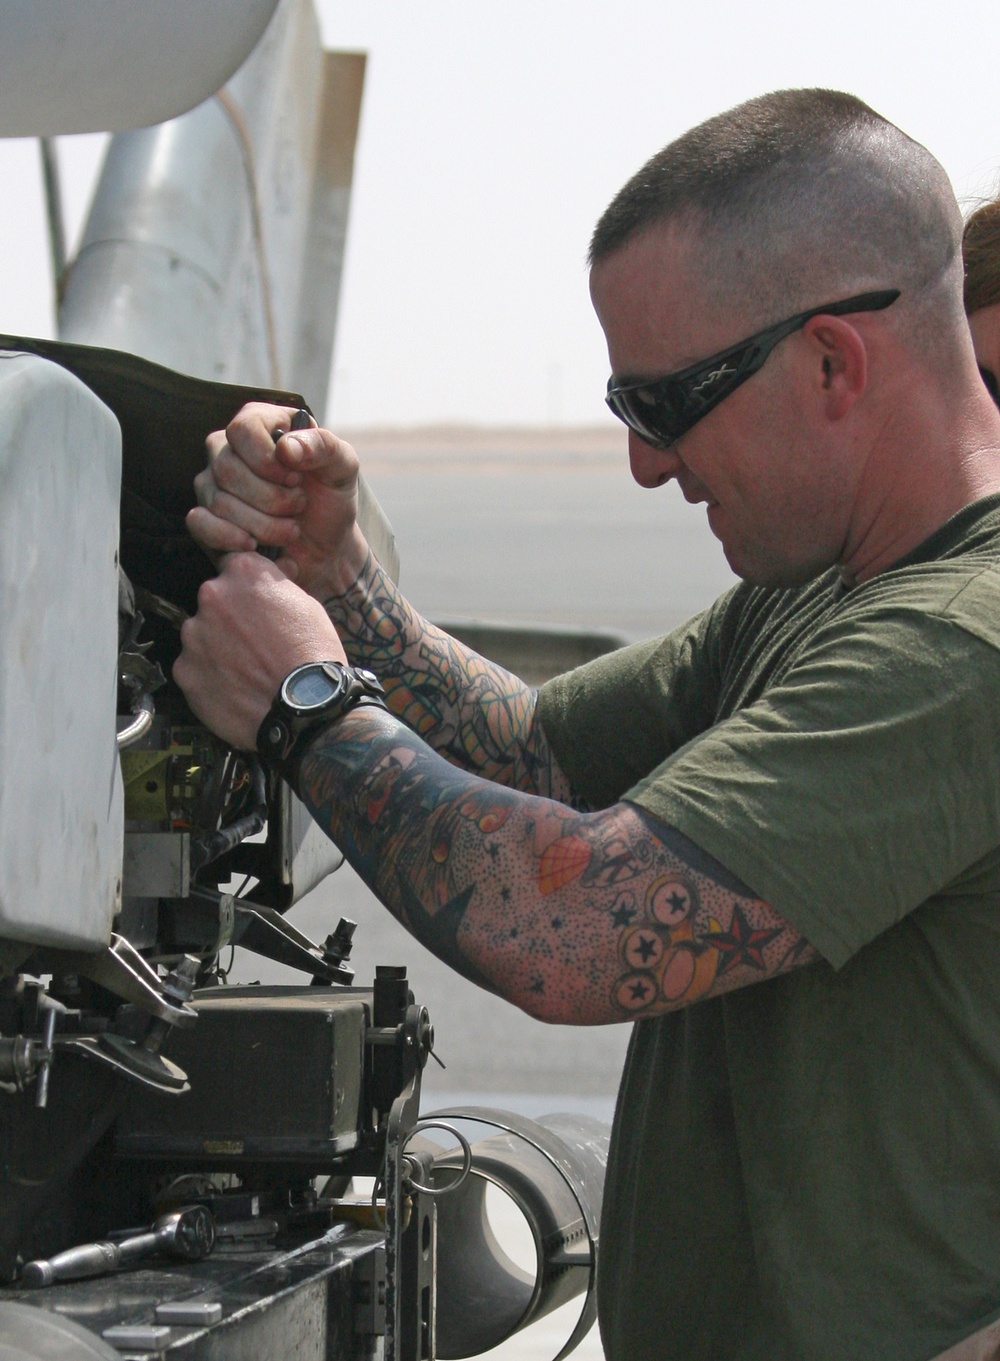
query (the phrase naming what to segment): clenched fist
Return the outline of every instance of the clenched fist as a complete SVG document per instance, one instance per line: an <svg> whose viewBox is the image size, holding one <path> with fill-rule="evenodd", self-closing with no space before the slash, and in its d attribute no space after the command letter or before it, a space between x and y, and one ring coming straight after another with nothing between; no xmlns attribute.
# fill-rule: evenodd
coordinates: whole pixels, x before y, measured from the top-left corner
<svg viewBox="0 0 1000 1361"><path fill-rule="evenodd" d="M286 576L278 567L257 553L233 552L225 559L219 576L205 582L199 590L197 614L185 622L181 630L182 650L173 668L173 676L195 714L211 729L238 750L255 750L257 731L284 677L295 667L314 661L346 661L341 642L325 610Z"/></svg>
<svg viewBox="0 0 1000 1361"><path fill-rule="evenodd" d="M322 600L341 592L355 580L369 551L357 522L359 461L353 447L318 426L273 437L275 431L289 431L294 409L253 402L242 409L225 430L213 433L207 440L208 465L194 480L198 506L190 511L186 522L193 537L217 562L222 554L253 550L259 545L281 548L281 568L310 594Z"/></svg>

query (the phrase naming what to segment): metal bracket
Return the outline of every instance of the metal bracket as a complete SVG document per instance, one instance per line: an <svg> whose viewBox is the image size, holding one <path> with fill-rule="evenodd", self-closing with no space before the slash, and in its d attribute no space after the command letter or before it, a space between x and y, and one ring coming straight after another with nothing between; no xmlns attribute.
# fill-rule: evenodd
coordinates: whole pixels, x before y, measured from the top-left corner
<svg viewBox="0 0 1000 1361"><path fill-rule="evenodd" d="M149 1052L128 1039L106 1032L100 1036L66 1036L55 1039L55 1051L72 1053L116 1071L127 1079L166 1095L181 1095L191 1089L183 1070L161 1055Z"/></svg>
<svg viewBox="0 0 1000 1361"><path fill-rule="evenodd" d="M274 909L249 902L245 899L235 899L235 925L231 941L261 955L305 972L327 984L349 984L353 982L354 971L345 964L328 955L318 946L288 922Z"/></svg>
<svg viewBox="0 0 1000 1361"><path fill-rule="evenodd" d="M386 1329L386 1255L384 1247L380 1246L375 1250L361 1258L355 1270L354 1333L373 1336L384 1336Z"/></svg>
<svg viewBox="0 0 1000 1361"><path fill-rule="evenodd" d="M100 953L43 951L46 967L53 973L82 975L157 1018L172 1025L191 1026L198 1019L195 1010L184 1002L173 1002L167 997L158 974L126 939L112 934L110 947Z"/></svg>
<svg viewBox="0 0 1000 1361"><path fill-rule="evenodd" d="M389 1108L384 1118L385 1140L382 1180L385 1200L386 1268L386 1322L384 1361L432 1361L435 1352L433 1272L428 1282L420 1281L420 1250L407 1254L403 1244L409 1228L408 1245L419 1244L422 1231L415 1226L423 1217L412 1212L420 1209L418 1192L410 1200L407 1182L414 1163L403 1152L419 1118L420 1080L434 1036L425 1009L414 1004L402 966L379 966L376 970L371 1027L366 1034L366 1047L370 1048L372 1100L380 1113ZM427 1199L430 1242L428 1260L433 1268L433 1248L436 1240L433 1200Z"/></svg>
<svg viewBox="0 0 1000 1361"><path fill-rule="evenodd" d="M406 1227L404 1177L409 1165L404 1159L403 1148L419 1115L421 1068L415 1066L409 1081L392 1105L387 1124L385 1155L386 1307L386 1323L384 1361L408 1361L404 1327L402 1282L403 1236Z"/></svg>

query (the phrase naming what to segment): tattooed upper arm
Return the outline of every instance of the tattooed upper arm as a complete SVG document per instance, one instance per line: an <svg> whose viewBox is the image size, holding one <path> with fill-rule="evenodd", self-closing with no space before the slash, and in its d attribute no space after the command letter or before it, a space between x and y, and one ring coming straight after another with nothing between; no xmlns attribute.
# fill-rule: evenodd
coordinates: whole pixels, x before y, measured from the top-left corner
<svg viewBox="0 0 1000 1361"><path fill-rule="evenodd" d="M352 660L374 669L383 684L391 710L438 753L457 766L511 787L567 801L572 797L569 785L556 763L536 717L536 692L504 668L482 657L424 619L407 602L370 552L360 575L347 591L324 602Z"/></svg>
<svg viewBox="0 0 1000 1361"><path fill-rule="evenodd" d="M596 1024L654 1016L779 974L818 958L816 951L779 913L683 836L637 808L622 804L596 814L580 815L558 805L535 799L507 822L492 872L498 882L511 879L511 898L519 907L515 938L488 904L492 889L478 880L464 912L464 930L457 937L467 954L489 977L496 990L539 1018L560 1023ZM520 854L503 855L504 841Z"/></svg>
<svg viewBox="0 0 1000 1361"><path fill-rule="evenodd" d="M648 864L630 881L622 879L610 914L613 926L620 932L617 943L620 972L613 985L613 1008L634 1017L667 1011L780 974L820 958L814 948L785 918L714 859L680 833L637 808L621 804L608 821L607 831L616 824L630 824L633 852L628 864L636 869L648 844Z"/></svg>
<svg viewBox="0 0 1000 1361"><path fill-rule="evenodd" d="M580 812L563 803L504 788L447 765L410 732L385 715L367 709L342 719L310 749L302 765L299 789L321 824L328 828L355 867L412 933L453 967L545 1021L593 1025L654 1015L786 972L819 957L806 940L774 909L686 838L633 805L621 804L597 813Z"/></svg>

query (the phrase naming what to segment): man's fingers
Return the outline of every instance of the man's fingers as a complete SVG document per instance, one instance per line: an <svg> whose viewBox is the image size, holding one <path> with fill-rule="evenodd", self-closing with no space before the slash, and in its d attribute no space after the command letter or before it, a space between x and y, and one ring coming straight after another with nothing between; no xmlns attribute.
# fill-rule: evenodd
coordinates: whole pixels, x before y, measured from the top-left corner
<svg viewBox="0 0 1000 1361"><path fill-rule="evenodd" d="M211 511L204 507L196 507L189 511L186 520L187 528L199 545L209 553L252 551L260 544L287 549L297 541L301 533L296 519L265 515L228 494L221 493L216 496Z"/></svg>
<svg viewBox="0 0 1000 1361"><path fill-rule="evenodd" d="M197 544L214 559L224 553L254 550L257 546L256 540L246 531L229 521L223 519L202 507L194 507L186 516L186 526Z"/></svg>
<svg viewBox="0 0 1000 1361"><path fill-rule="evenodd" d="M233 430L233 423L224 431L215 431L208 436L205 442L210 467L214 467L219 457L225 454L234 458L263 480L289 486L297 485L298 479L275 458L275 443L266 427L261 423L256 428L229 435Z"/></svg>
<svg viewBox="0 0 1000 1361"><path fill-rule="evenodd" d="M223 432L216 432L208 437L206 442L211 462L228 447L244 465L263 480L286 486L297 486L298 476L276 459L273 432L277 429L288 430L297 409L252 402L240 410Z"/></svg>
<svg viewBox="0 0 1000 1361"><path fill-rule="evenodd" d="M283 436L277 445L276 456L289 471L299 474L311 474L330 487L350 486L356 481L359 470L359 459L353 447L327 430L315 426L310 430L292 432Z"/></svg>
<svg viewBox="0 0 1000 1361"><path fill-rule="evenodd" d="M315 594L350 537L356 519L359 464L354 448L314 423L302 430L292 428L296 410L255 402L240 410L224 432L216 432L208 437L209 466L195 477L197 508L188 515L188 528L199 545L218 565L221 557L262 547L278 549L284 556L280 572L310 594Z"/></svg>
<svg viewBox="0 0 1000 1361"><path fill-rule="evenodd" d="M222 561L218 575L204 580L198 590L196 614L186 621L181 630L182 643L192 644L198 635L206 636L222 616L236 620L235 627L245 631L253 627L245 616L247 609L260 608L260 601L272 592L276 583L285 588L285 576L272 561L257 553L244 551L227 554Z"/></svg>
<svg viewBox="0 0 1000 1361"><path fill-rule="evenodd" d="M299 565L297 561L285 553L274 561L275 567L290 581L295 582L299 575Z"/></svg>
<svg viewBox="0 0 1000 1361"><path fill-rule="evenodd" d="M219 492L228 493L267 514L290 516L300 514L306 505L305 493L300 486L280 485L273 480L258 475L235 453L227 446L214 457L209 468L196 478L196 493L201 504L212 504L205 497L209 478L217 490L208 492L212 498Z"/></svg>
<svg viewBox="0 0 1000 1361"><path fill-rule="evenodd" d="M261 555L249 554L228 558L220 575L225 581L239 583L242 588L252 587L261 582L272 581L280 581L282 575L271 561Z"/></svg>
<svg viewBox="0 0 1000 1361"><path fill-rule="evenodd" d="M212 510L221 493L228 493L268 514L293 516L301 513L305 503L304 493L299 486L285 486L257 475L225 445L220 449L210 453L209 465L194 477L195 496L198 504ZM296 473L296 482L302 481Z"/></svg>

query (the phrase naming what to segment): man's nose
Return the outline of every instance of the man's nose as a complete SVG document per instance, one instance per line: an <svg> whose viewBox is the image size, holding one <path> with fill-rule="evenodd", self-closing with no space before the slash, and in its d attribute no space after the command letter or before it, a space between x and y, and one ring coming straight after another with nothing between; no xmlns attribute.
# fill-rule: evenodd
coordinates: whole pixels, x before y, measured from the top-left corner
<svg viewBox="0 0 1000 1361"><path fill-rule="evenodd" d="M675 446L665 449L657 448L645 442L635 432L630 430L628 438L629 459L632 476L639 485L651 489L661 486L677 475L683 462L675 451Z"/></svg>

